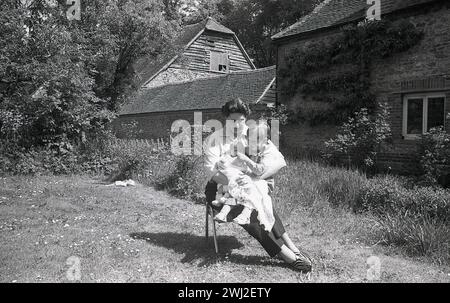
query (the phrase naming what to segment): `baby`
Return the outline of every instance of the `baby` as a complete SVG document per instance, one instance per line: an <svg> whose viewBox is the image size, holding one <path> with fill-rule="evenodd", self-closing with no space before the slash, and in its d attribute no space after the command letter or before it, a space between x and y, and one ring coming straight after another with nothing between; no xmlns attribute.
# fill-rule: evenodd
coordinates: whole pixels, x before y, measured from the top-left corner
<svg viewBox="0 0 450 303"><path fill-rule="evenodd" d="M249 224L252 210L254 209L253 204L257 203L257 201L262 199L261 195L255 187L250 181L247 185L241 186L238 183L238 179L245 177L245 172L247 172L248 168L245 162L236 157L226 156L221 159L224 168L219 171L226 176L229 182L228 185L219 185L216 199L211 203L215 206L219 206L223 205L221 212L216 215L214 219L220 222L226 222L226 218L232 207L239 204L244 206L243 210L240 215L236 217L233 221L241 225Z"/></svg>
<svg viewBox="0 0 450 303"><path fill-rule="evenodd" d="M222 222L226 222L226 218L232 207L239 204L244 206L243 211L233 221L241 225L245 225L250 223L250 218L253 208L257 210L259 222L263 225L265 230L270 231L275 221L273 214L272 200L269 194L269 183L261 178L273 165L277 165L281 167L286 166L284 158L273 143L267 139L269 128L266 124L258 124L249 129L249 133L256 136L261 140L250 140L250 142L256 150L257 156L254 161L244 154L237 152L236 157L226 156L222 159L222 169L218 169L228 178L228 185L219 185L216 199L212 204L216 206L223 205L221 212L215 216L215 220ZM245 180L244 185L238 185L238 179Z"/></svg>

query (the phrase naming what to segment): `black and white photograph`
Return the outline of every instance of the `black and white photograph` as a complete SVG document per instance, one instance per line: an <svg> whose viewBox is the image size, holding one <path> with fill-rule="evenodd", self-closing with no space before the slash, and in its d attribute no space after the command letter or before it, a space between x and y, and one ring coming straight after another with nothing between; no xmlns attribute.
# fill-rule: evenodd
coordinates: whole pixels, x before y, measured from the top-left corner
<svg viewBox="0 0 450 303"><path fill-rule="evenodd" d="M100 284L104 283L172 285L166 298L201 302L251 299L255 302L275 301L281 292L276 285L347 284L450 283L450 0L0 0L0 284Z"/></svg>

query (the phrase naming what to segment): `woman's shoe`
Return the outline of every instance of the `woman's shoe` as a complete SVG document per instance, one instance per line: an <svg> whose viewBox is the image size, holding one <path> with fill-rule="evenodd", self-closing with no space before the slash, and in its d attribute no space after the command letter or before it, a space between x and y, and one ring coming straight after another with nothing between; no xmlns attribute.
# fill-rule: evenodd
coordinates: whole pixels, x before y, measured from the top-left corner
<svg viewBox="0 0 450 303"><path fill-rule="evenodd" d="M303 273L306 273L311 272L312 268L312 264L310 260L301 257L297 257L296 261L290 264L293 269L299 271Z"/></svg>
<svg viewBox="0 0 450 303"><path fill-rule="evenodd" d="M305 261L305 259L311 263L312 265L312 259L306 252L302 251L297 251L299 252L295 252L295 254L297 257L298 258L304 259Z"/></svg>

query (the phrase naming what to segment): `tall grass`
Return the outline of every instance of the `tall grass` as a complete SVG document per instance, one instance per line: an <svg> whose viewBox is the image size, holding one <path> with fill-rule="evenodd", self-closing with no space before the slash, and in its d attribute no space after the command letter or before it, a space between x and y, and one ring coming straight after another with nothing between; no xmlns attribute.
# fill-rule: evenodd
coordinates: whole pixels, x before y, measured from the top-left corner
<svg viewBox="0 0 450 303"><path fill-rule="evenodd" d="M375 218L370 225L366 226L368 220L361 220L360 232L361 238L365 238L367 242L376 243L397 247L412 256L426 256L440 263L450 264L450 191L435 188L423 187L412 187L401 179L394 176L386 175L369 178L357 171L343 169L312 162L294 160L289 162L289 167L280 172L277 178L277 184L274 197L281 214L287 216L294 213L297 207L323 213L323 209L330 208L339 210L346 209L351 212L360 213L360 217ZM337 222L330 222L326 224L334 224ZM336 220L330 216L329 220Z"/></svg>
<svg viewBox="0 0 450 303"><path fill-rule="evenodd" d="M397 215L388 213L378 218L374 236L381 243L388 245L393 245L401 248L411 255L416 256L428 256L435 260L438 264L450 264L450 226L436 219L431 218L427 216L416 218L405 215Z"/></svg>

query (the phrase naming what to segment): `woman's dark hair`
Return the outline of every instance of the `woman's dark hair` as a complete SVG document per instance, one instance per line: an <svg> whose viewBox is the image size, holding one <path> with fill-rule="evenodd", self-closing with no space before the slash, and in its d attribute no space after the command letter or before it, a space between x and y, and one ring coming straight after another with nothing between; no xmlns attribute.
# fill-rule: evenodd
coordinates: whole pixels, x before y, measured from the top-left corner
<svg viewBox="0 0 450 303"><path fill-rule="evenodd" d="M222 114L226 117L230 116L231 114L236 113L242 114L247 118L251 113L249 106L239 98L235 98L227 102L222 108Z"/></svg>

